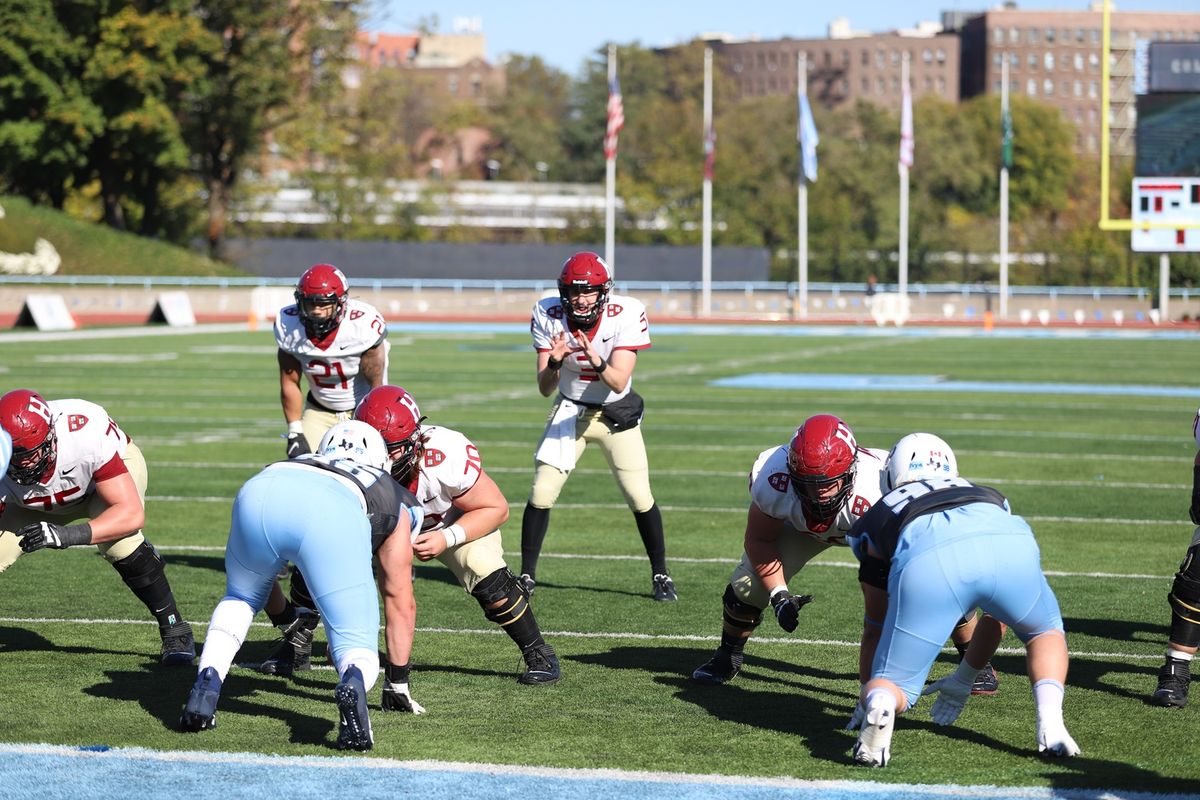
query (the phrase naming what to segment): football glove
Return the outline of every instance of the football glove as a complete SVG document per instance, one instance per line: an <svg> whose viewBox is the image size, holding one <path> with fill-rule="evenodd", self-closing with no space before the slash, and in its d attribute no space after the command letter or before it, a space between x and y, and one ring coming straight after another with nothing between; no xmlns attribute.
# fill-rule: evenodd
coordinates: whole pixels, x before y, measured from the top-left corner
<svg viewBox="0 0 1200 800"><path fill-rule="evenodd" d="M798 625L798 618L799 610L813 599L811 595L794 596L785 589L775 593L771 598L771 604L774 610L779 625L787 632L794 632Z"/></svg>
<svg viewBox="0 0 1200 800"><path fill-rule="evenodd" d="M20 541L22 552L29 553L48 547L55 549L64 549L71 546L91 543L91 523L84 523L65 526L46 521L41 521L23 526L16 534Z"/></svg>
<svg viewBox="0 0 1200 800"><path fill-rule="evenodd" d="M291 433L287 435L286 455L288 459L293 459L301 455L312 453L309 445L303 433Z"/></svg>
<svg viewBox="0 0 1200 800"><path fill-rule="evenodd" d="M923 690L921 695L937 694L930 712L932 721L939 725L951 725L957 720L969 698L973 682L960 680L956 673L929 684Z"/></svg>
<svg viewBox="0 0 1200 800"><path fill-rule="evenodd" d="M425 714L425 709L411 697L408 683L398 683L384 682L382 693L382 710L416 714Z"/></svg>
<svg viewBox="0 0 1200 800"><path fill-rule="evenodd" d="M1081 750L1062 723L1054 724L1046 724L1039 722L1037 734L1038 748L1040 754L1049 757L1071 757L1079 755Z"/></svg>

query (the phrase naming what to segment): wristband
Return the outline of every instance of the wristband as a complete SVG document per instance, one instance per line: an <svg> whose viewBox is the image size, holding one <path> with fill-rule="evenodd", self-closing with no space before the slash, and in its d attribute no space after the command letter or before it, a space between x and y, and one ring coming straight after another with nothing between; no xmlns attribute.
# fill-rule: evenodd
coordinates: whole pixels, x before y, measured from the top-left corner
<svg viewBox="0 0 1200 800"><path fill-rule="evenodd" d="M779 586L774 588L770 593L770 599L773 600L777 594L788 591L786 584Z"/></svg>
<svg viewBox="0 0 1200 800"><path fill-rule="evenodd" d="M603 358L599 366L592 366L592 369L598 374L604 372L608 365L608 362Z"/></svg>
<svg viewBox="0 0 1200 800"><path fill-rule="evenodd" d="M394 665L390 663L385 663L385 680L389 683L402 683L407 684L409 681L411 665L407 663L403 665Z"/></svg>
<svg viewBox="0 0 1200 800"><path fill-rule="evenodd" d="M296 421L288 422L287 430L289 435L296 434L303 434L303 429L302 422L298 420Z"/></svg>
<svg viewBox="0 0 1200 800"><path fill-rule="evenodd" d="M446 542L446 550L454 547L466 541L466 534L464 529L459 524L454 524L441 530Z"/></svg>
<svg viewBox="0 0 1200 800"><path fill-rule="evenodd" d="M92 529L90 521L63 526L61 538L65 546L74 546L91 544L92 540Z"/></svg>
<svg viewBox="0 0 1200 800"><path fill-rule="evenodd" d="M556 359L552 356L549 356L547 362L547 367L552 370L557 370L561 368L563 361L560 359Z"/></svg>

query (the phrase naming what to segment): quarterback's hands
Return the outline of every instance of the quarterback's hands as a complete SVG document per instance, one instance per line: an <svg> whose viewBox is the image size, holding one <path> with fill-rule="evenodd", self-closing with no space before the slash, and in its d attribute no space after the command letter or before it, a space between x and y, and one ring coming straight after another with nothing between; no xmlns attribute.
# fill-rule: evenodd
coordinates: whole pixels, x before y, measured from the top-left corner
<svg viewBox="0 0 1200 800"><path fill-rule="evenodd" d="M382 693L382 710L416 714L425 714L425 709L411 697L408 683L393 683L384 681Z"/></svg>
<svg viewBox="0 0 1200 800"><path fill-rule="evenodd" d="M70 525L61 525L46 521L41 521L23 526L15 535L20 539L19 544L23 552L30 553L43 548L64 549L71 546L91 543L91 528L89 523Z"/></svg>
<svg viewBox="0 0 1200 800"><path fill-rule="evenodd" d="M955 673L930 684L923 689L922 695L937 694L931 709L931 718L934 723L940 725L951 725L957 720L970 696L972 682L965 682L959 679Z"/></svg>
<svg viewBox="0 0 1200 800"><path fill-rule="evenodd" d="M814 599L811 595L794 596L784 588L772 595L770 601L775 612L776 618L781 628L790 633L795 631L798 625L798 617L800 609Z"/></svg>
<svg viewBox="0 0 1200 800"><path fill-rule="evenodd" d="M312 452L310 447L303 433L290 433L287 436L286 453L287 459L293 459L301 455L307 454Z"/></svg>

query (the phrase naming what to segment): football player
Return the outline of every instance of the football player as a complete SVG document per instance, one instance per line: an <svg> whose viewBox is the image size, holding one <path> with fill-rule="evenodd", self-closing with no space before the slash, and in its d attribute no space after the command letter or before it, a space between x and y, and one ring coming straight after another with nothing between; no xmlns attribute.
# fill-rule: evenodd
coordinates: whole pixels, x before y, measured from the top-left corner
<svg viewBox="0 0 1200 800"><path fill-rule="evenodd" d="M780 626L790 633L798 627L798 613L813 597L791 594L787 583L807 562L830 546L845 545L845 536L855 521L881 496L885 451L859 447L848 424L827 413L808 418L797 430L789 443L760 452L749 474L750 503L744 537L744 552L724 592L722 641L711 658L693 671L693 679L705 684L723 684L733 679L742 667L746 642L761 622L764 609L771 606ZM869 620L882 620L882 607L868 605L863 635L863 651L869 650L877 637L878 626ZM865 679L869 660L860 655L860 679Z"/></svg>
<svg viewBox="0 0 1200 800"><path fill-rule="evenodd" d="M161 664L170 665L192 664L195 654L192 629L178 610L161 558L142 534L147 467L140 449L100 405L78 399L48 401L34 391L19 388L0 397L0 425L12 440L12 454L0 485L0 573L9 567L22 553L94 544L158 622L161 643Z"/></svg>
<svg viewBox="0 0 1200 800"><path fill-rule="evenodd" d="M227 578L226 593L213 612L199 663L199 670L180 719L181 731L194 732L213 728L221 689L256 612L263 607L278 570L289 559L304 572L316 607L327 618L331 658L340 676L334 694L340 717L336 744L339 749L370 750L374 743L366 699L379 674L379 605L372 568L373 553L380 564L379 589L383 597L386 651L383 709L419 714L425 711L411 696L408 683L408 664L415 625L415 603L412 592L410 531L420 528L421 509L409 492L391 480L386 471L387 452L379 433L365 423L350 421L332 426L318 447L318 453L271 464L244 484L233 503L225 563Z"/></svg>
<svg viewBox="0 0 1200 800"><path fill-rule="evenodd" d="M1025 645L1037 716L1037 750L1048 756L1074 756L1081 752L1063 722L1064 685L1069 659L1058 602L1041 571L1039 549L1027 522L1011 513L1006 498L994 489L978 486L958 477L957 463L951 447L933 434L917 433L902 437L886 460L889 491L855 522L847 538L860 562L860 578L867 582L877 575L884 579L888 596L886 617L861 700L865 715L852 755L856 764L882 767L888 764L895 717L914 704L922 693L937 695L930 715L939 726L954 723L965 704L981 665L993 654L1002 633L1000 623L1008 624ZM961 615L980 606L986 613L957 672L924 688L925 679L942 643Z"/></svg>
<svg viewBox="0 0 1200 800"><path fill-rule="evenodd" d="M1200 645L1200 450L1194 459L1192 499L1189 513L1192 522L1198 526L1194 530L1190 545L1176 574L1167 598L1172 614L1165 662L1160 669L1157 686L1150 701L1159 706L1183 708L1187 703L1190 681L1190 665ZM1200 448L1200 411L1193 421L1194 438Z"/></svg>
<svg viewBox="0 0 1200 800"><path fill-rule="evenodd" d="M611 294L612 274L604 259L592 252L579 252L564 261L558 282L559 296L543 299L533 306L531 329L536 356L536 382L543 397L558 394L535 454L535 475L522 520L522 582L529 593L534 590L537 562L549 526L549 516L563 486L588 444L597 445L603 452L636 523L652 569L651 594L656 601L676 601L677 591L668 571L661 513L650 490L648 463L640 426L643 404L631 385L638 352L651 346L644 304L632 297Z"/></svg>
<svg viewBox="0 0 1200 800"><path fill-rule="evenodd" d="M340 269L328 264L316 264L303 273L294 294L296 303L281 309L277 315L274 330L277 345L283 413L287 424L287 457L292 458L311 451L312 444L320 441L327 430L337 422L350 419L357 403L369 390L386 382L387 359L386 324L381 314L370 304L348 297L348 281ZM308 393L301 394L300 376L306 376Z"/></svg>

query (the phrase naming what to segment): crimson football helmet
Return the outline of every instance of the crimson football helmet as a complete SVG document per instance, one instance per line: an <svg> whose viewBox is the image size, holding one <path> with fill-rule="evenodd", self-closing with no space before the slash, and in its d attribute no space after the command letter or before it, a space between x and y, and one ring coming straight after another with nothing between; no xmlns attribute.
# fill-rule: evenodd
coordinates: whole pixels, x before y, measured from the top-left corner
<svg viewBox="0 0 1200 800"><path fill-rule="evenodd" d="M299 281L294 294L300 318L309 336L315 339L325 338L339 326L345 314L348 288L348 282L341 270L331 264L316 264L304 272ZM314 313L318 306L334 305L333 312L328 316L321 316Z"/></svg>
<svg viewBox="0 0 1200 800"><path fill-rule="evenodd" d="M382 385L370 391L360 402L355 411L354 418L370 425L381 434L386 445L390 462L389 471L395 480L404 483L410 479L421 452L422 438L421 423L424 419L414 398L403 388L390 385Z"/></svg>
<svg viewBox="0 0 1200 800"><path fill-rule="evenodd" d="M851 429L839 418L825 413L809 418L798 428L788 447L787 462L791 485L801 501L806 520L825 522L832 520L852 492L855 482L857 458L857 445ZM829 488L836 485L837 489L831 493Z"/></svg>
<svg viewBox="0 0 1200 800"><path fill-rule="evenodd" d="M56 436L51 411L46 400L35 392L25 389L12 390L0 398L0 425L12 437L13 451L7 474L17 483L25 486L48 482L56 465Z"/></svg>
<svg viewBox="0 0 1200 800"><path fill-rule="evenodd" d="M604 309L612 284L611 271L605 261L598 254L587 251L574 254L564 262L558 283L560 297L563 309L570 322L579 327L590 328L600 316ZM572 291L595 291L599 292L595 305L583 312L576 311L572 299Z"/></svg>

